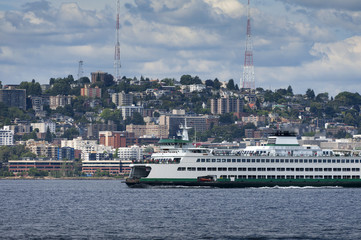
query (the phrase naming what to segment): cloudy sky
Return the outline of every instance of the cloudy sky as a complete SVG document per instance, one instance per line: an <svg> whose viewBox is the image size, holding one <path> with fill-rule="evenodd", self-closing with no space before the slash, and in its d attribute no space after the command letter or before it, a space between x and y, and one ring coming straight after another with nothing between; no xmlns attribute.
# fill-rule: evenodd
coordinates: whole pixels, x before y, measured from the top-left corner
<svg viewBox="0 0 361 240"><path fill-rule="evenodd" d="M314 89L316 93L325 92L335 95L341 91L361 92L361 0L251 0L251 7L256 87L268 89L286 88L291 85L295 93L305 93L308 87ZM233 78L238 84L243 70L244 52L246 36L246 8L247 0L121 0L120 40L121 48L121 74L130 77L164 78L169 77L178 79L184 74L197 75L203 80L219 78L222 82ZM34 79L41 83L48 83L50 77L64 77L70 74L77 77L79 60L84 61L84 75L89 77L91 72L100 70L113 74L115 31L116 0L43 0L39 1L23 0L10 1L0 0L0 82L14 84Z"/></svg>

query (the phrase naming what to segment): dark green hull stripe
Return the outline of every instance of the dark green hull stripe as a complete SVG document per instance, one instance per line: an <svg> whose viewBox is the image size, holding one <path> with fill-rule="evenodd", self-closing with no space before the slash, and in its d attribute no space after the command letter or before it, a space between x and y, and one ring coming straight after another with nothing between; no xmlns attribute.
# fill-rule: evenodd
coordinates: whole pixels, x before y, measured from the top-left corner
<svg viewBox="0 0 361 240"><path fill-rule="evenodd" d="M239 188L246 187L273 187L278 186L282 187L293 186L298 186L302 187L307 186L314 186L319 187L328 186L351 187L361 187L361 179L238 179L234 181L230 181L229 179L219 179L216 181L199 181L196 179L177 179L159 178L153 179L147 178L145 179L141 179L138 181L128 181L126 182L128 186L133 187L168 185L169 186L175 185L192 186L202 186L223 187L228 188L235 187Z"/></svg>

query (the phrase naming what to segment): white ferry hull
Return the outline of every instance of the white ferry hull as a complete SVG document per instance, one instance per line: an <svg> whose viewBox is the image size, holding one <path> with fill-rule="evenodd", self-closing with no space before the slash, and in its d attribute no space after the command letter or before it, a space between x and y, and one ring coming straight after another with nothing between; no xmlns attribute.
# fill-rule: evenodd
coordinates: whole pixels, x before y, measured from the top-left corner
<svg viewBox="0 0 361 240"><path fill-rule="evenodd" d="M158 153L154 153L150 159L145 162L132 164L130 176L126 183L131 187L137 187L163 185L203 186L220 187L250 187L303 186L361 187L361 157L350 152L347 156L336 154L331 150L323 150L316 146L299 146L296 138L291 136L275 136L269 138L269 144L265 146L255 146L240 150L195 148L186 144L187 142L180 140L162 140L163 150Z"/></svg>

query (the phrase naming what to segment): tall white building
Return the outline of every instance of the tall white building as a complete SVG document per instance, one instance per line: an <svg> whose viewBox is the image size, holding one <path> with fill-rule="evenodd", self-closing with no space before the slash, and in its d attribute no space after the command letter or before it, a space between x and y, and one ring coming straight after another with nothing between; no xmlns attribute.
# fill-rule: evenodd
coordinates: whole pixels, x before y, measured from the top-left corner
<svg viewBox="0 0 361 240"><path fill-rule="evenodd" d="M118 156L120 159L121 160L133 160L138 161L143 159L143 148L138 146L134 145L135 146L127 147L118 148Z"/></svg>
<svg viewBox="0 0 361 240"><path fill-rule="evenodd" d="M14 134L13 131L10 130L5 128L6 129L0 129L0 146L9 145L13 145L13 138Z"/></svg>

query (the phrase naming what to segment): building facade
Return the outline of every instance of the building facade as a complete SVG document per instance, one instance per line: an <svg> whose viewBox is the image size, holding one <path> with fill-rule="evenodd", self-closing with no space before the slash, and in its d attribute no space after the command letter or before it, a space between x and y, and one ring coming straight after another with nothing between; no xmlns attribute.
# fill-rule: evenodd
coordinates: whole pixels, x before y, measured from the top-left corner
<svg viewBox="0 0 361 240"><path fill-rule="evenodd" d="M9 171L14 173L15 174L28 171L32 168L35 168L39 170L48 171L65 171L72 170L73 168L73 161L53 160L49 160L45 159L41 160L34 160L30 159L28 160L10 160L8 161L9 165Z"/></svg>
<svg viewBox="0 0 361 240"><path fill-rule="evenodd" d="M123 119L126 119L128 117L132 117L135 112L137 112L141 114L143 117L143 110L144 110L143 106L118 106L118 109L120 109L122 114Z"/></svg>
<svg viewBox="0 0 361 240"><path fill-rule="evenodd" d="M104 82L105 78L107 74L106 72L98 71L96 72L92 72L91 75L91 81L92 83L96 83L97 81L100 82Z"/></svg>
<svg viewBox="0 0 361 240"><path fill-rule="evenodd" d="M167 126L165 125L145 124L147 125L135 125L131 124L126 126L126 131L132 133L134 133L134 136L137 138L145 136L160 138L168 138L169 134L169 131Z"/></svg>
<svg viewBox="0 0 361 240"><path fill-rule="evenodd" d="M130 147L126 147L118 148L118 158L122 160L128 160L135 161L139 161L143 159L143 148L138 146L132 146Z"/></svg>
<svg viewBox="0 0 361 240"><path fill-rule="evenodd" d="M118 92L120 93L116 93L112 94L112 102L118 106L131 106L133 103L133 94L127 93L129 94L122 92Z"/></svg>
<svg viewBox="0 0 361 240"><path fill-rule="evenodd" d="M243 112L243 107L244 103L242 99L238 98L234 98L226 97L225 98L213 99L211 99L211 113L214 114L222 114L234 112L237 113Z"/></svg>
<svg viewBox="0 0 361 240"><path fill-rule="evenodd" d="M6 129L0 129L0 146L2 146L13 145L14 143L14 132L12 130Z"/></svg>
<svg viewBox="0 0 361 240"><path fill-rule="evenodd" d="M180 125L184 125L186 120L186 122L187 126L193 128L197 132L203 132L210 129L211 126L213 125L217 126L219 121L218 117L207 115L203 115L199 116L195 115L175 115L171 114L173 115L161 115L159 118L159 125L162 125L167 127L168 128L169 136L176 136Z"/></svg>
<svg viewBox="0 0 361 240"><path fill-rule="evenodd" d="M72 101L72 96L58 95L56 96L51 96L49 97L50 103L50 107L52 110L56 110L57 107L65 107L65 105L70 105Z"/></svg>
<svg viewBox="0 0 361 240"><path fill-rule="evenodd" d="M92 98L101 98L101 89L97 86L94 88L90 88L89 85L85 85L84 88L81 88L81 96Z"/></svg>
<svg viewBox="0 0 361 240"><path fill-rule="evenodd" d="M2 102L9 107L16 107L23 110L26 110L26 90L22 89L0 89L0 102Z"/></svg>
<svg viewBox="0 0 361 240"><path fill-rule="evenodd" d="M47 131L47 129L49 129L51 133L55 133L56 131L56 124L57 123L53 122L47 121L49 122L32 123L31 122L31 126L33 130L38 129L39 131L39 133L46 133Z"/></svg>

